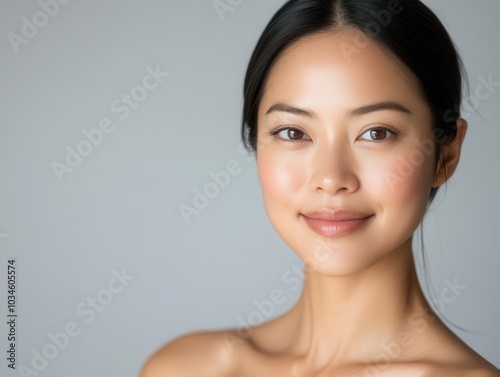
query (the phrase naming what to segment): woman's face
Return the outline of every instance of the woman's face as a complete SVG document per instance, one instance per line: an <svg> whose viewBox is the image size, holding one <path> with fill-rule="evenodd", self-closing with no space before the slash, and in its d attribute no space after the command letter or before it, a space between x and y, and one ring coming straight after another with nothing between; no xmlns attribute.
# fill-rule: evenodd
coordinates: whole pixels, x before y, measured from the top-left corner
<svg viewBox="0 0 500 377"><path fill-rule="evenodd" d="M271 70L258 113L257 161L265 208L273 226L286 243L316 272L333 276L342 276L359 272L380 261L394 256L411 242L411 236L423 218L434 181L435 153L433 148L430 110L419 94L417 87L411 76L392 55L373 41L360 50L355 41L356 31L350 30L305 37L288 48Z"/></svg>

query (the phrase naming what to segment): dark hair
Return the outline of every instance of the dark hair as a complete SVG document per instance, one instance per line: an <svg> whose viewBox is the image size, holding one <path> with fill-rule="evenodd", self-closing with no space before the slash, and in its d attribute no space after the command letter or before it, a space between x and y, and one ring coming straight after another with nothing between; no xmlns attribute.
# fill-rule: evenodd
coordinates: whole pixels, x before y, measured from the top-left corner
<svg viewBox="0 0 500 377"><path fill-rule="evenodd" d="M254 50L249 63L244 83L244 98L241 137L246 148L257 153L257 129L258 111L270 70L285 49L299 39L308 35L331 31L346 27L359 29L369 37L389 50L413 73L421 93L431 110L433 131L436 154L436 164L441 157L441 145L455 140L457 130L456 122L460 115L460 107L462 95L462 84L463 64L446 29L433 12L419 0L290 0L282 6L267 25ZM435 198L438 188L432 188L429 203Z"/></svg>

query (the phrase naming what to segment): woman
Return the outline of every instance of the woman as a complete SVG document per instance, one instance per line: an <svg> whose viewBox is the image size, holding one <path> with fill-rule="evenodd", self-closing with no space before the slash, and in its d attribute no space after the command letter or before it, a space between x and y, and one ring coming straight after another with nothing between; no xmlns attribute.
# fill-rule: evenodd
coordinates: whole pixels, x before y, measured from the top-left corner
<svg viewBox="0 0 500 377"><path fill-rule="evenodd" d="M255 153L266 211L274 228L283 239L305 262L303 293L294 307L282 316L245 332L232 330L190 334L175 340L156 353L144 367L142 376L499 376L498 370L470 348L449 330L434 313L423 295L417 279L412 251L412 238L437 190L450 178L458 163L468 123L459 116L462 91L462 64L449 35L434 14L418 0L293 0L287 2L273 17L256 46L245 79L242 135L247 147Z"/></svg>

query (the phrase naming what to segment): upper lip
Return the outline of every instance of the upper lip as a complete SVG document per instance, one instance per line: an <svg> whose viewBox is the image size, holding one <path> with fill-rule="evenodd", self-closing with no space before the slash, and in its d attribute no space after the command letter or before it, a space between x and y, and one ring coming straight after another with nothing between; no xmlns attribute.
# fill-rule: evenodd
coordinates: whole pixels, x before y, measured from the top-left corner
<svg viewBox="0 0 500 377"><path fill-rule="evenodd" d="M331 221L340 221L357 220L366 218L372 215L367 213L357 211L352 209L344 208L335 209L323 208L312 211L303 213L301 214L308 218Z"/></svg>

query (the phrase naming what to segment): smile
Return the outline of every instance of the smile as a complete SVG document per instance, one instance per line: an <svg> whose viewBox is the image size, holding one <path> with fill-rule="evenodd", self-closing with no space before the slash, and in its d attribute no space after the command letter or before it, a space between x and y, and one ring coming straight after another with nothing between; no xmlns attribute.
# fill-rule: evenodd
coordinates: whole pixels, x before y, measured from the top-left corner
<svg viewBox="0 0 500 377"><path fill-rule="evenodd" d="M348 213L344 212L330 213L321 212L319 213L314 213L306 215L301 213L301 216L312 230L318 234L327 237L343 237L351 234L359 230L366 225L373 216L374 215L365 215L357 213Z"/></svg>

